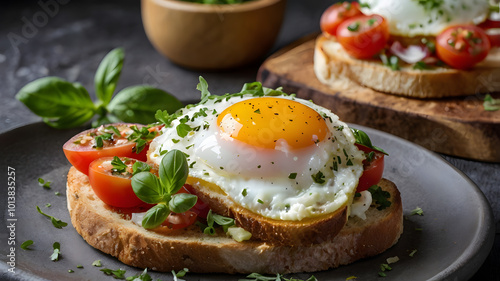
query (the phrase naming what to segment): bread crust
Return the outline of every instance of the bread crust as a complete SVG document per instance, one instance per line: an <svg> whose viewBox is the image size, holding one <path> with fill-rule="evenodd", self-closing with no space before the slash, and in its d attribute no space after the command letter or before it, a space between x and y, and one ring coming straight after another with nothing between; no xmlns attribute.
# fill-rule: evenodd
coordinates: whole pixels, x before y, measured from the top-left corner
<svg viewBox="0 0 500 281"><path fill-rule="evenodd" d="M234 218L236 225L242 227L251 233L253 237L271 244L282 245L307 245L321 243L325 241L331 241L345 225L348 216L347 205L344 205L336 211L326 215L318 217L304 219L300 221L287 221L268 218L253 212L243 207L225 195L223 191L209 183L199 179L189 178L188 182L194 186L195 195L208 204L215 213Z"/></svg>
<svg viewBox="0 0 500 281"><path fill-rule="evenodd" d="M273 274L278 273L310 272L324 270L348 264L360 259L381 253L397 242L403 230L402 206L400 194L393 182L383 179L379 185L391 194L391 207L381 211L371 208L367 211L367 219L350 218L345 226L334 239L313 245L299 246L274 245L257 240L237 242L221 233L213 236L203 234L197 227L160 234L145 229L126 219L103 202L94 194L86 176L72 167L69 171L67 179L67 193L68 207L72 223L76 230L88 244L101 251L116 257L124 263L132 266L166 272L188 268L191 272L246 273L256 272Z"/></svg>
<svg viewBox="0 0 500 281"><path fill-rule="evenodd" d="M470 70L459 70L440 66L430 70L416 70L409 66L405 66L396 72L376 60L361 60L353 58L346 53L341 45L332 38L328 38L323 35L319 35L316 41L314 59L314 71L319 81L337 90L343 89L355 84L370 88L376 91L415 98L420 98L424 99L463 96L500 91L500 83L493 83L493 77L500 77L500 51L498 47L492 50L486 59Z"/></svg>

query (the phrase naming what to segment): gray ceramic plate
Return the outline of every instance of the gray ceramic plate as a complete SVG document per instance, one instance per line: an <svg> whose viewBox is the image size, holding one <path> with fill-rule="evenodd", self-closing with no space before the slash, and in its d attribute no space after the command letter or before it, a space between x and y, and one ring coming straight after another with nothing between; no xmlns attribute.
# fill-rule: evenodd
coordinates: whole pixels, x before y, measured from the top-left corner
<svg viewBox="0 0 500 281"><path fill-rule="evenodd" d="M492 213L481 191L465 176L437 155L409 142L376 130L355 126L364 130L371 136L373 143L386 149L390 155L386 161L385 177L395 182L401 191L406 219L404 223L405 230L398 244L381 255L332 270L313 274L320 280L343 280L354 275L359 280L377 280L380 264L385 263L387 258L398 256L400 261L392 265L392 269L383 280L465 280L472 276L484 261L492 246L494 235ZM1 280L113 280L91 264L99 258L105 268L127 270L126 277L142 271L125 265L114 258L93 249L81 238L70 224L62 229L55 229L48 219L38 213L35 206L39 206L43 211L69 223L70 219L66 208L65 189L66 174L70 166L66 160L61 148L64 142L80 130L59 131L49 128L40 122L16 129L0 135L1 181L3 194L0 194L1 222L15 223L15 229L1 228L0 244L1 254L0 258ZM245 276L219 275L203 275L188 273L185 280L237 280ZM8 272L11 253L9 244L9 236L15 237L15 273ZM60 241L62 257L58 262L51 261L52 243ZM7 185L15 185L15 203L9 206L7 202ZM52 182L50 190L46 190L38 184L38 177ZM172 280L172 274L150 273L155 279ZM22 250L19 245L26 240L34 240L31 250ZM408 216L415 207L422 207L425 216ZM295 278L307 279L311 274L293 274ZM8 169L15 172L15 178L7 179ZM413 257L408 256L413 250L417 250ZM14 217L9 217L9 207L13 213ZM76 267L83 264L83 268Z"/></svg>

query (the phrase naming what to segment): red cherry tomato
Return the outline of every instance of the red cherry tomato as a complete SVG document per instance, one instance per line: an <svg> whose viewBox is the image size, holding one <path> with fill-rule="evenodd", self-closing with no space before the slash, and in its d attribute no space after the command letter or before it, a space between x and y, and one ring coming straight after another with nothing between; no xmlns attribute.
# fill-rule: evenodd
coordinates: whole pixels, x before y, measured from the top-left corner
<svg viewBox="0 0 500 281"><path fill-rule="evenodd" d="M490 42L490 46L493 47L500 47L500 34L487 34L488 37Z"/></svg>
<svg viewBox="0 0 500 281"><path fill-rule="evenodd" d="M321 17L320 22L320 26L322 31L331 35L336 36L338 26L345 20L352 17L357 16L362 14L359 3L355 2L351 3L347 2L343 2L341 3L336 3L332 5L324 11Z"/></svg>
<svg viewBox="0 0 500 281"><path fill-rule="evenodd" d="M490 44L487 34L480 28L473 25L458 25L447 28L436 37L436 51L439 58L451 67L458 69L468 69L472 67L476 64L485 59L489 52L490 48Z"/></svg>
<svg viewBox="0 0 500 281"><path fill-rule="evenodd" d="M372 186L377 184L382 178L384 167L384 154L380 152L359 144L356 144L359 150L363 151L367 156L373 151L373 156L371 159L367 159L363 161L364 171L362 175L359 180L358 186L356 192L360 192L366 190Z"/></svg>
<svg viewBox="0 0 500 281"><path fill-rule="evenodd" d="M130 128L136 125L139 129L144 126L132 124L111 124L84 131L74 136L63 145L63 150L68 161L78 170L83 173L88 175L89 164L96 159L103 157L117 156L122 157L134 158L142 161L146 161L146 155L149 145L148 141L139 153L136 153L137 143L127 138L134 131ZM149 132L157 131L160 127L151 127ZM102 141L102 146L100 147L99 141L99 137Z"/></svg>
<svg viewBox="0 0 500 281"><path fill-rule="evenodd" d="M113 172L113 167L111 163L114 157L104 157L96 160L91 163L88 170L89 181L95 193L101 200L107 204L115 207L126 208L135 207L144 204L135 194L131 186L132 170L132 165L138 160L127 158L119 158L127 165L126 172L123 173Z"/></svg>
<svg viewBox="0 0 500 281"><path fill-rule="evenodd" d="M483 29L500 28L500 20L487 19L487 20L478 25L479 27Z"/></svg>
<svg viewBox="0 0 500 281"><path fill-rule="evenodd" d="M486 30L490 29L500 29L500 20L487 19L487 20L478 25L478 26L484 30L485 30L490 42L491 47L500 47L500 34L498 31L491 33L490 33Z"/></svg>
<svg viewBox="0 0 500 281"><path fill-rule="evenodd" d="M189 210L183 213L170 213L166 220L162 223L162 226L166 226L170 229L181 229L191 225L196 221L197 215L194 211Z"/></svg>
<svg viewBox="0 0 500 281"><path fill-rule="evenodd" d="M347 53L352 56L359 59L369 59L381 51L387 44L389 37L389 28L387 22L382 16L374 14L369 16L363 15L350 18L340 24L337 30L337 40L344 48Z"/></svg>
<svg viewBox="0 0 500 281"><path fill-rule="evenodd" d="M206 219L208 213L210 209L209 205L198 198L196 203L191 210L192 211L196 213L198 217ZM178 193L182 193L195 194L191 185L185 184L178 192Z"/></svg>

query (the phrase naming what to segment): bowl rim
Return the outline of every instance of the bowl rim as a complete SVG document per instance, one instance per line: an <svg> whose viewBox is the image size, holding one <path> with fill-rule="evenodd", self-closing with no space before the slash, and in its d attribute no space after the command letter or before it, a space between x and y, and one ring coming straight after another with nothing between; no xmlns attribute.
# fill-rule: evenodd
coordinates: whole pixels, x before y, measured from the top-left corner
<svg viewBox="0 0 500 281"><path fill-rule="evenodd" d="M194 3L185 1L177 0L141 0L144 1L152 1L157 5L166 8L176 10L186 11L190 12L207 13L233 13L244 12L258 9L262 8L276 4L280 2L284 2L287 0L256 0L235 4L210 4Z"/></svg>

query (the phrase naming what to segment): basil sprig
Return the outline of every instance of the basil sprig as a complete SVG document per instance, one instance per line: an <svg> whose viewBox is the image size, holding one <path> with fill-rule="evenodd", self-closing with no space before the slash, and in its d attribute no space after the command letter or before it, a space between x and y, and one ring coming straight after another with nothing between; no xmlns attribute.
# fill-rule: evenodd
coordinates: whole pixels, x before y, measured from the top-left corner
<svg viewBox="0 0 500 281"><path fill-rule="evenodd" d="M147 229L152 229L158 227L168 216L171 212L182 213L190 209L196 204L197 198L195 195L183 193L176 194L182 187L185 183L188 176L188 172L189 168L185 154L178 150L172 150L164 155L159 166L159 177L149 172L142 172L138 173L132 177L132 187L138 198L147 203L156 205L147 211L142 221L142 226Z"/></svg>
<svg viewBox="0 0 500 281"><path fill-rule="evenodd" d="M16 94L16 98L22 102L35 114L41 117L44 122L54 128L63 129L77 127L89 121L97 114L97 119L92 123L95 127L99 125L108 123L125 122L146 124L155 122L154 113L158 110L164 110L170 112L174 112L183 106L177 98L162 90L146 86L131 86L120 91L113 97L122 69L124 60L124 51L120 47L108 53L101 62L94 77L95 91L97 101L93 102L88 92L81 84L69 82L57 77L46 77L35 80L27 84Z"/></svg>
<svg viewBox="0 0 500 281"><path fill-rule="evenodd" d="M368 135L364 132L358 129L350 128L356 140L356 143L367 147L380 152L386 155L388 155L388 153L383 150L383 149L373 145Z"/></svg>

